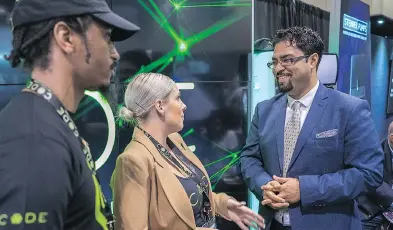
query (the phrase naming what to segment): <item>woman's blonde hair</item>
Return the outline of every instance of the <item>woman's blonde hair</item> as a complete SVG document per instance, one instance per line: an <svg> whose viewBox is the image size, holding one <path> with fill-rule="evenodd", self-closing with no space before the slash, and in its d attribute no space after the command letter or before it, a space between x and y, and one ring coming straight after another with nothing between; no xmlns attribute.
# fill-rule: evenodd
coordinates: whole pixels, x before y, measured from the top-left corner
<svg viewBox="0 0 393 230"><path fill-rule="evenodd" d="M126 122L136 125L147 116L157 100L161 100L165 99L176 85L174 81L167 76L162 74L156 73L142 73L135 76L132 81L128 85L125 94L124 98L124 102L125 106L121 107L118 112L118 117Z"/></svg>

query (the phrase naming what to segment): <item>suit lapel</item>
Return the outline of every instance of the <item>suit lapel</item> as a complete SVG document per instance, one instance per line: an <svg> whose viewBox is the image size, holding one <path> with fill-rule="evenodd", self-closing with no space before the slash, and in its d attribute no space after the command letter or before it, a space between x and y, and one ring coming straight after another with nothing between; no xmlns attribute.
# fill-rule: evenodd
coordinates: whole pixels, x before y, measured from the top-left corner
<svg viewBox="0 0 393 230"><path fill-rule="evenodd" d="M294 150L288 170L289 171L299 155L299 154L311 133L314 128L319 121L325 108L327 104L327 101L325 100L328 96L328 91L326 87L321 84L320 84L313 101L310 109L304 122L296 143L295 150Z"/></svg>
<svg viewBox="0 0 393 230"><path fill-rule="evenodd" d="M165 168L157 167L155 169L160 183L168 200L172 207L180 218L193 229L195 226L195 222L193 212L191 205L185 205L184 202L188 202L189 199L183 187L176 177L168 167Z"/></svg>
<svg viewBox="0 0 393 230"><path fill-rule="evenodd" d="M167 161L158 151L155 146L145 134L139 129L135 127L134 132L133 139L146 147L149 152L151 153L155 160L161 167L155 167L155 171L166 196L169 202L174 210L180 218L192 228L195 228L195 222L193 212L191 205L185 205L184 202L189 200L189 199L183 187L177 178L172 172Z"/></svg>
<svg viewBox="0 0 393 230"><path fill-rule="evenodd" d="M279 160L279 164L281 174L282 172L283 165L284 149L284 138L285 120L286 116L287 98L286 96L282 96L277 106L278 111L278 115L275 121L276 138L277 144L277 153Z"/></svg>

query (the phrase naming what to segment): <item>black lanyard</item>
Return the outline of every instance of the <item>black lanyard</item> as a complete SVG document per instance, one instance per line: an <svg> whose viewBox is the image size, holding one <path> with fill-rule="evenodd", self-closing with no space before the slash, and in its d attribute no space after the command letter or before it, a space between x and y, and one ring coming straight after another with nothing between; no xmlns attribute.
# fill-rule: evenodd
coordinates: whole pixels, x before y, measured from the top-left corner
<svg viewBox="0 0 393 230"><path fill-rule="evenodd" d="M215 224L215 219L212 212L211 205L209 197L209 184L208 180L201 170L194 166L192 162L190 162L176 147L173 152L181 161L187 168L187 169L171 154L170 154L168 150L164 147L148 133L142 129L138 127L139 129L143 131L146 136L150 139L157 149L162 156L181 170L186 174L203 190L204 196L203 207L201 211L202 216L207 225Z"/></svg>
<svg viewBox="0 0 393 230"><path fill-rule="evenodd" d="M51 90L38 81L33 79L31 79L28 83L26 87L27 90L22 90L25 92L30 92L44 99L50 103L55 109L58 114L69 128L81 144L81 148L84 154L87 160L88 166L92 171L93 174L99 182L98 177L96 174L96 170L95 163L91 156L92 156L89 148L86 141L81 137L74 122L73 121L68 112L63 106L59 99L53 94ZM113 215L102 191L100 186L100 191L102 195L103 201L105 206L104 210L104 214L108 222L107 227L110 229L114 229L114 224L115 220ZM88 160L87 158L92 158Z"/></svg>

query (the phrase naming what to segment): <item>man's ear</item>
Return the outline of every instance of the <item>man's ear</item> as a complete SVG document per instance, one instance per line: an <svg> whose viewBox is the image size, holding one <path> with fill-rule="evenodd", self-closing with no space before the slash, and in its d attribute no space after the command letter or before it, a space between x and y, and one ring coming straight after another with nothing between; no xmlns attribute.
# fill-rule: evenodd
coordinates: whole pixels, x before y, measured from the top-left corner
<svg viewBox="0 0 393 230"><path fill-rule="evenodd" d="M76 46L76 38L75 34L71 29L65 22L61 21L57 23L56 23L53 29L53 33L54 41L63 52L67 54L71 54L71 53L75 52Z"/></svg>
<svg viewBox="0 0 393 230"><path fill-rule="evenodd" d="M312 69L316 69L317 67L319 58L320 58L318 54L316 53L313 54L309 57L309 61Z"/></svg>

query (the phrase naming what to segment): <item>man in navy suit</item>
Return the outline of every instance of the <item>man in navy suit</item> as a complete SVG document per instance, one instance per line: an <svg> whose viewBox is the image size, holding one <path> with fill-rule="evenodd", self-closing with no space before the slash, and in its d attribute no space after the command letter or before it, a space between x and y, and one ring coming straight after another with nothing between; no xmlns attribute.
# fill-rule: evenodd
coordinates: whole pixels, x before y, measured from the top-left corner
<svg viewBox="0 0 393 230"><path fill-rule="evenodd" d="M363 230L372 230L381 229L383 225L385 230L389 228L385 226L393 225L384 217L383 213L387 211L392 212L393 208L393 199L392 178L393 174L392 165L392 161L393 131L393 122L389 125L387 138L383 141L381 145L384 153L384 169L383 184L373 193L366 194L358 197L357 201L359 204L359 208L364 215L362 222Z"/></svg>
<svg viewBox="0 0 393 230"><path fill-rule="evenodd" d="M277 31L273 39L274 53L272 60L268 65L273 71L281 93L269 100L260 102L256 107L246 144L242 150L240 164L243 177L249 188L262 202L260 210L267 223L267 229L275 230L279 229L306 230L310 229L327 230L358 230L362 228L359 210L355 198L362 193L373 192L382 182L384 156L382 152L378 135L370 115L370 108L366 101L327 88L318 82L317 71L324 45L321 38L317 33L306 27L296 27Z"/></svg>

